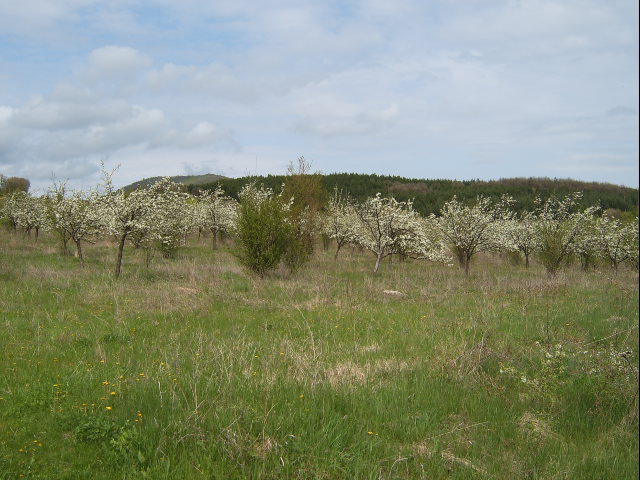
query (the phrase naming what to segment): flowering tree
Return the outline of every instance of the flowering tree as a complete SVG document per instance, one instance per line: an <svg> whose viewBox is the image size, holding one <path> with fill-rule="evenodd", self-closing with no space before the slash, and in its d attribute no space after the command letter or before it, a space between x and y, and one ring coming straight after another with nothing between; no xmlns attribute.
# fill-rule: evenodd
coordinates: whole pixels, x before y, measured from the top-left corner
<svg viewBox="0 0 640 480"><path fill-rule="evenodd" d="M600 219L592 215L585 219L585 220L576 237L574 246L572 248L573 253L580 259L581 266L584 271L591 269L595 269L597 258L603 254L598 236L598 229L597 225Z"/></svg>
<svg viewBox="0 0 640 480"><path fill-rule="evenodd" d="M634 235L637 236L637 226L632 223L623 224L618 220L605 215L596 219L593 226L593 237L598 250L601 254L612 266L617 273L620 263L628 260L632 254L630 247L634 243L633 239Z"/></svg>
<svg viewBox="0 0 640 480"><path fill-rule="evenodd" d="M131 235L144 233L145 238L148 234L149 218L153 205L153 200L147 189L138 189L128 193L123 190L114 190L112 182L112 173L106 172L103 168L104 186L105 192L101 200L100 208L103 213L103 219L105 228L108 233L115 236L118 244L115 270L114 274L116 278L120 277L123 254L126 241ZM141 243L144 237L140 237Z"/></svg>
<svg viewBox="0 0 640 480"><path fill-rule="evenodd" d="M76 245L76 255L83 267L85 263L82 250L82 242L89 241L99 232L101 224L98 206L98 197L95 192L87 193L80 191L75 191L67 195L65 184L61 183L53 186L48 195L47 206L52 229L60 235L64 250L68 238Z"/></svg>
<svg viewBox="0 0 640 480"><path fill-rule="evenodd" d="M539 254L542 262L550 276L555 276L565 260L572 254L578 245L581 233L586 230L593 220L593 216L598 207L590 207L582 211L578 210L578 203L582 196L581 192L575 192L574 194L568 195L563 199L559 199L552 197L543 202L539 197L536 201L537 208L534 213L537 221L535 232L539 246Z"/></svg>
<svg viewBox="0 0 640 480"><path fill-rule="evenodd" d="M344 245L348 243L355 243L357 239L357 228L359 220L353 203L349 197L339 192L336 187L333 195L330 199L323 219L322 228L322 232L330 238L336 241L337 247L334 256L334 260L337 260L339 252Z"/></svg>
<svg viewBox="0 0 640 480"><path fill-rule="evenodd" d="M513 214L510 208L514 201L511 197L505 196L495 205L489 198L479 196L474 205L470 206L465 205L455 197L443 206L440 216L433 218L441 233L452 249L460 265L468 277L472 257L480 251L496 251L500 249L515 250L515 246L507 234Z"/></svg>
<svg viewBox="0 0 640 480"><path fill-rule="evenodd" d="M212 235L212 247L216 248L219 234L223 232L229 232L234 229L238 213L238 203L232 198L225 196L224 191L218 186L214 191L204 191L200 194L194 207L194 223L200 228L210 231Z"/></svg>
<svg viewBox="0 0 640 480"><path fill-rule="evenodd" d="M356 225L354 242L371 251L376 257L373 273L377 273L381 262L384 258L393 254L400 254L418 258L440 260L441 258L430 239L425 234L424 226L418 214L413 210L411 202L399 202L393 198L383 198L379 193L374 197L370 197L362 204L356 207L355 211L358 221Z"/></svg>
<svg viewBox="0 0 640 480"><path fill-rule="evenodd" d="M140 220L139 225L145 229L148 233L150 240L154 241L157 247L165 258L170 258L174 256L177 249L184 244L186 236L192 228L193 224L189 209L189 195L181 191L181 186L168 178L164 178L145 190L149 207L146 215Z"/></svg>
<svg viewBox="0 0 640 480"><path fill-rule="evenodd" d="M515 247L516 251L522 253L525 259L525 268L528 268L530 264L530 258L532 254L538 247L538 242L535 234L536 230L536 219L532 212L525 211L517 217L505 222L506 227L504 231L507 250Z"/></svg>
<svg viewBox="0 0 640 480"><path fill-rule="evenodd" d="M628 235L625 235L625 247L624 247L627 252L627 261L634 267L636 271L639 269L639 255L640 251L639 238L639 221L637 216L634 221L627 225L628 231Z"/></svg>
<svg viewBox="0 0 640 480"><path fill-rule="evenodd" d="M36 242L38 239L40 230L46 227L47 223L46 212L46 199L43 197L34 197L28 194L20 204L21 207L18 213L18 223L25 231L28 236L34 231Z"/></svg>
<svg viewBox="0 0 640 480"><path fill-rule="evenodd" d="M3 218L7 220L11 228L15 233L19 224L21 213L24 209L24 205L27 201L28 195L25 191L17 191L8 195L4 200L1 212Z"/></svg>

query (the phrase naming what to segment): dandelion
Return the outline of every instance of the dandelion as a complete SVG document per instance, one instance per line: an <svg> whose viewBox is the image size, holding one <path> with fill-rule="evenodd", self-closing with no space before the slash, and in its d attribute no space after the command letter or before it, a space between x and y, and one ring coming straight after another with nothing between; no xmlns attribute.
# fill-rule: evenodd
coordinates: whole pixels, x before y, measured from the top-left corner
<svg viewBox="0 0 640 480"><path fill-rule="evenodd" d="M108 381L103 381L102 384L104 386L106 386L110 384L110 382Z"/></svg>
<svg viewBox="0 0 640 480"><path fill-rule="evenodd" d="M118 394L114 391L111 391L110 394L112 396L114 396Z"/></svg>
<svg viewBox="0 0 640 480"><path fill-rule="evenodd" d="M304 397L304 394L300 394L299 397L301 399L305 398Z"/></svg>
<svg viewBox="0 0 640 480"><path fill-rule="evenodd" d="M111 406L107 406L104 408L108 411L110 411L114 408Z"/></svg>
<svg viewBox="0 0 640 480"><path fill-rule="evenodd" d="M141 377L144 377L146 375L143 373L139 373L140 378Z"/></svg>

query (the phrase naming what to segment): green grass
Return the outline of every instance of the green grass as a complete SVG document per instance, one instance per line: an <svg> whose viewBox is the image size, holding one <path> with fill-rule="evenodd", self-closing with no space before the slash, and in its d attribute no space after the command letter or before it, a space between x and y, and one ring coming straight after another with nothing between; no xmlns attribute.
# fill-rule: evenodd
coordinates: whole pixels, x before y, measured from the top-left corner
<svg viewBox="0 0 640 480"><path fill-rule="evenodd" d="M418 262L384 262L378 275L371 276L372 257L348 248L334 264L332 252L318 251L311 264L293 277L280 271L260 281L240 269L227 244L212 252L207 240L193 240L173 261L155 257L147 270L142 253L126 249L122 278L115 280L111 274L116 249L106 243L86 247L87 267L82 269L73 257L59 257L50 238L36 243L2 232L0 244L0 479L177 479L299 479L469 479L615 479L638 478L638 277L633 271L585 273L571 266L551 281L537 264L527 271L492 257L478 259L468 280L458 268ZM400 299L383 296L384 289L398 290L408 295Z"/></svg>

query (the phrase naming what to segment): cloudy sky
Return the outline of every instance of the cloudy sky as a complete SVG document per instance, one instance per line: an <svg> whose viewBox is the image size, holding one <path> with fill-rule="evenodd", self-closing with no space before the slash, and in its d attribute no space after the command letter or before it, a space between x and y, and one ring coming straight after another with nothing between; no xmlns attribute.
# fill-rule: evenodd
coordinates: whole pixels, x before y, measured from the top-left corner
<svg viewBox="0 0 640 480"><path fill-rule="evenodd" d="M303 154L321 172L364 172L422 178L490 179L518 176L569 177L638 187L638 1L628 0L253 0L0 0L0 174L29 178L35 188L45 189L53 177L85 188L98 182L101 159L110 168L121 164L114 181L121 185L148 176L216 173L234 177L250 174L282 174L289 163Z"/></svg>

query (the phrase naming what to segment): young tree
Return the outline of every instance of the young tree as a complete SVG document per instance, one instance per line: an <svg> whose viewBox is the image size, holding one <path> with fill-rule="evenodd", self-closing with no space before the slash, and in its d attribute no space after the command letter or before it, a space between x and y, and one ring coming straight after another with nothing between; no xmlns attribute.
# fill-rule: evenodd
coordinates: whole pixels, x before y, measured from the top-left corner
<svg viewBox="0 0 640 480"><path fill-rule="evenodd" d="M582 231L586 229L598 208L590 207L581 211L577 209L582 196L581 192L576 192L561 199L552 197L543 202L539 197L536 201L537 208L534 213L536 220L536 228L535 232L539 246L539 256L549 275L555 276L564 262L573 252Z"/></svg>
<svg viewBox="0 0 640 480"><path fill-rule="evenodd" d="M591 269L595 269L597 258L603 253L601 250L598 237L597 224L598 220L593 214L590 218L586 218L576 238L572 251L580 260L582 270L586 272Z"/></svg>
<svg viewBox="0 0 640 480"><path fill-rule="evenodd" d="M218 186L214 191L209 190L201 192L194 207L194 224L201 228L209 231L212 235L212 246L216 249L218 237L220 233L232 231L235 227L238 214L238 204L234 199L227 197L221 187Z"/></svg>
<svg viewBox="0 0 640 480"><path fill-rule="evenodd" d="M374 197L370 197L362 204L356 207L357 226L355 230L355 242L373 253L376 257L373 273L377 273L382 260L390 255L397 254L439 261L440 257L438 250L425 233L425 226L417 213L413 210L411 202L399 202L393 198L383 198L379 193Z"/></svg>
<svg viewBox="0 0 640 480"><path fill-rule="evenodd" d="M322 230L325 235L336 241L337 247L334 256L334 260L337 260L341 248L346 244L351 243L355 243L357 238L357 226L359 220L353 203L348 195L344 195L335 188L333 196L330 199L323 220L323 225Z"/></svg>
<svg viewBox="0 0 640 480"><path fill-rule="evenodd" d="M639 269L639 255L640 251L639 234L639 221L637 216L634 221L628 224L626 228L628 228L625 238L624 247L627 253L627 261L634 267L636 271Z"/></svg>
<svg viewBox="0 0 640 480"><path fill-rule="evenodd" d="M100 231L100 219L97 194L75 191L67 195L65 183L54 184L48 195L47 206L52 227L60 235L63 246L69 238L76 245L76 255L82 267L85 263L82 248L82 243L91 239Z"/></svg>
<svg viewBox="0 0 640 480"><path fill-rule="evenodd" d="M292 161L287 170L287 177L283 186L282 193L284 200L291 203L288 213L288 218L293 234L284 256L284 262L291 272L295 272L304 264L309 261L313 253L315 236L321 230L321 218L320 213L326 202L326 193L322 185L322 176L318 173L311 173L311 163L303 157L299 157L295 166Z"/></svg>
<svg viewBox="0 0 640 480"><path fill-rule="evenodd" d="M510 208L514 201L510 196L504 196L496 205L488 198L479 196L474 205L470 206L465 205L455 197L443 206L440 217L433 217L435 222L446 241L451 247L460 265L468 277L473 256L482 251L496 251L503 248L515 249L507 234L509 223L513 216Z"/></svg>
<svg viewBox="0 0 640 480"><path fill-rule="evenodd" d="M270 270L277 268L286 251L293 236L293 231L288 219L288 215L291 205L291 201L286 201L282 195L274 195L270 189L258 188L252 183L243 188L239 195L240 201L236 231L238 250L236 254L242 264L262 277Z"/></svg>
<svg viewBox="0 0 640 480"><path fill-rule="evenodd" d="M32 230L35 234L35 240L37 241L39 237L39 232L47 225L46 208L46 198L42 197L34 197L30 195L26 195L23 202L21 202L21 207L18 213L18 225L23 228L26 234L30 237Z"/></svg>
<svg viewBox="0 0 640 480"><path fill-rule="evenodd" d="M17 227L19 226L22 213L28 200L28 193L21 191L17 191L5 197L2 205L2 209L0 213L7 222L14 233L17 233Z"/></svg>
<svg viewBox="0 0 640 480"><path fill-rule="evenodd" d="M147 236L149 224L145 220L149 217L153 207L153 200L147 189L138 189L128 193L123 190L115 190L112 183L112 172L107 172L103 167L104 188L105 192L102 198L100 211L102 211L104 224L108 233L115 236L117 240L117 254L114 274L116 278L120 277L123 254L126 241L133 233L144 231Z"/></svg>
<svg viewBox="0 0 640 480"><path fill-rule="evenodd" d="M620 220L611 217L607 215L603 215L594 221L594 237L598 250L617 272L620 264L630 258L631 252L629 246L633 244L634 232L637 237L637 227L632 223L623 224Z"/></svg>
<svg viewBox="0 0 640 480"><path fill-rule="evenodd" d="M154 242L164 258L172 258L179 247L184 243L186 236L193 226L188 204L189 195L182 192L180 185L164 177L146 190L150 206L146 216L140 220L140 226L144 226L149 233L150 239Z"/></svg>
<svg viewBox="0 0 640 480"><path fill-rule="evenodd" d="M514 247L518 251L523 254L525 261L525 268L529 268L530 262L530 258L533 253L538 247L537 239L535 234L536 230L536 220L532 212L525 211L517 217L510 220L505 223L505 231L506 249L508 250Z"/></svg>

